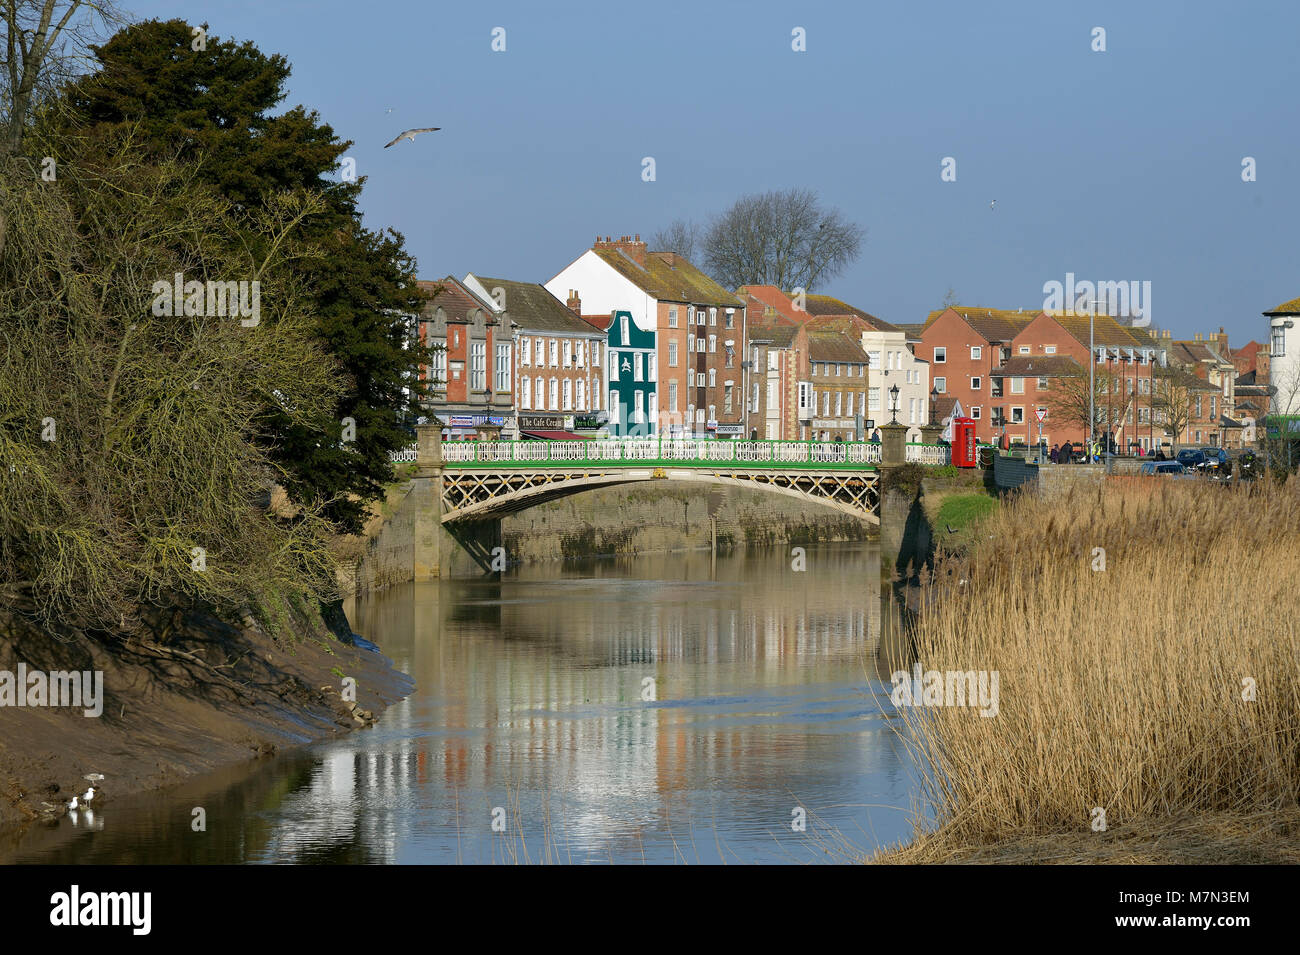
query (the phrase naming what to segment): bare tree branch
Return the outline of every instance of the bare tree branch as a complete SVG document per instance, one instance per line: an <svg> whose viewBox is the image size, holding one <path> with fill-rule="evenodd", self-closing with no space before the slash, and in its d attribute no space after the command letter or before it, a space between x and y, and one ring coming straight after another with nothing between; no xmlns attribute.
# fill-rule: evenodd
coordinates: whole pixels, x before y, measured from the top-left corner
<svg viewBox="0 0 1300 955"><path fill-rule="evenodd" d="M797 287L812 291L836 276L858 257L865 229L847 220L838 210L823 208L815 192L803 188L744 196L709 223L702 240L703 266L718 281L729 289L749 284L771 284L787 291Z"/></svg>
<svg viewBox="0 0 1300 955"><path fill-rule="evenodd" d="M690 260L694 259L700 240L701 228L693 221L682 219L676 219L666 227L658 231L651 236L650 246L653 250L674 252Z"/></svg>

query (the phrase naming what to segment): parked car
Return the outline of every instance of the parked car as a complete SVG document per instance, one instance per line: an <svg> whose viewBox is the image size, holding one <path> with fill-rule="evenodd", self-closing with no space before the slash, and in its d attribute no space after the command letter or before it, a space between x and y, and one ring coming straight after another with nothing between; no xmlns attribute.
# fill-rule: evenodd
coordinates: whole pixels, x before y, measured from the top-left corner
<svg viewBox="0 0 1300 955"><path fill-rule="evenodd" d="M1185 448L1177 453L1175 460L1185 468L1199 468L1207 464L1210 459L1203 450L1194 448Z"/></svg>
<svg viewBox="0 0 1300 955"><path fill-rule="evenodd" d="M1181 463L1174 461L1151 461L1140 464L1139 474L1145 476L1191 476L1185 467Z"/></svg>

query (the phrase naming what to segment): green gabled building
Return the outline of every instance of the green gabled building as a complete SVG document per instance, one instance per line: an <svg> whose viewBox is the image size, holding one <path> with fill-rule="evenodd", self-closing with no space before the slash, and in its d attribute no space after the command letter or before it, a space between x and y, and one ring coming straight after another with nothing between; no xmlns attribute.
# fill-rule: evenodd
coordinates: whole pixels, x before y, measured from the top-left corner
<svg viewBox="0 0 1300 955"><path fill-rule="evenodd" d="M656 332L639 327L629 311L615 311L606 319L602 316L600 321L606 321L606 377L608 396L608 434L622 436L648 436L656 434L658 415Z"/></svg>

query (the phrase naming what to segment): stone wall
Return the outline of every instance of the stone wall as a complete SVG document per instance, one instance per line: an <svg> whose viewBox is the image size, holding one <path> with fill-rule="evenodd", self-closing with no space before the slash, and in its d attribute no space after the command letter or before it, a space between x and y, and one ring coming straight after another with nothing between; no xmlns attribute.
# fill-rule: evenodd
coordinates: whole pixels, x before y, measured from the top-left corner
<svg viewBox="0 0 1300 955"><path fill-rule="evenodd" d="M1073 464L1055 465L1047 464L1039 468L1039 493L1045 497L1057 497L1065 495L1070 489L1089 490L1100 486L1105 477L1105 466L1100 464Z"/></svg>
<svg viewBox="0 0 1300 955"><path fill-rule="evenodd" d="M824 541L864 540L873 535L875 526L827 508L770 492L727 486L712 486L707 490L640 483L632 485L603 488L540 504L508 516L501 520L501 538L509 561L559 559L597 555L650 553L709 548L711 531L710 518L715 519L719 550L751 544L802 544Z"/></svg>
<svg viewBox="0 0 1300 955"><path fill-rule="evenodd" d="M412 580L413 570L414 516L412 509L402 506L410 489L408 485L389 495L381 522L377 521L370 529L370 536L356 543L362 550L361 556L347 561L349 568L341 574L340 585L345 594L355 589L365 591Z"/></svg>

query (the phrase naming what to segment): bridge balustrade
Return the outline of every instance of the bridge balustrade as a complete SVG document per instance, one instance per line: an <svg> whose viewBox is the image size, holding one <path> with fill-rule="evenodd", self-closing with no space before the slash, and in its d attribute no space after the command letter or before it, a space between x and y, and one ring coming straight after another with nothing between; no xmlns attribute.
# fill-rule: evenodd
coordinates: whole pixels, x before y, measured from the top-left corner
<svg viewBox="0 0 1300 955"><path fill-rule="evenodd" d="M905 462L939 466L951 463L951 448L946 445L934 445L919 443L907 443L905 450Z"/></svg>
<svg viewBox="0 0 1300 955"><path fill-rule="evenodd" d="M540 465L560 465L578 463L684 464L727 463L778 467L790 465L843 467L880 465L881 444L860 442L738 441L703 439L613 438L594 440L551 441L446 442L441 447L444 463L451 466L487 463L532 463ZM908 443L905 450L906 462L934 466L950 464L952 452L948 446ZM392 454L395 463L416 461L416 450L414 446Z"/></svg>

